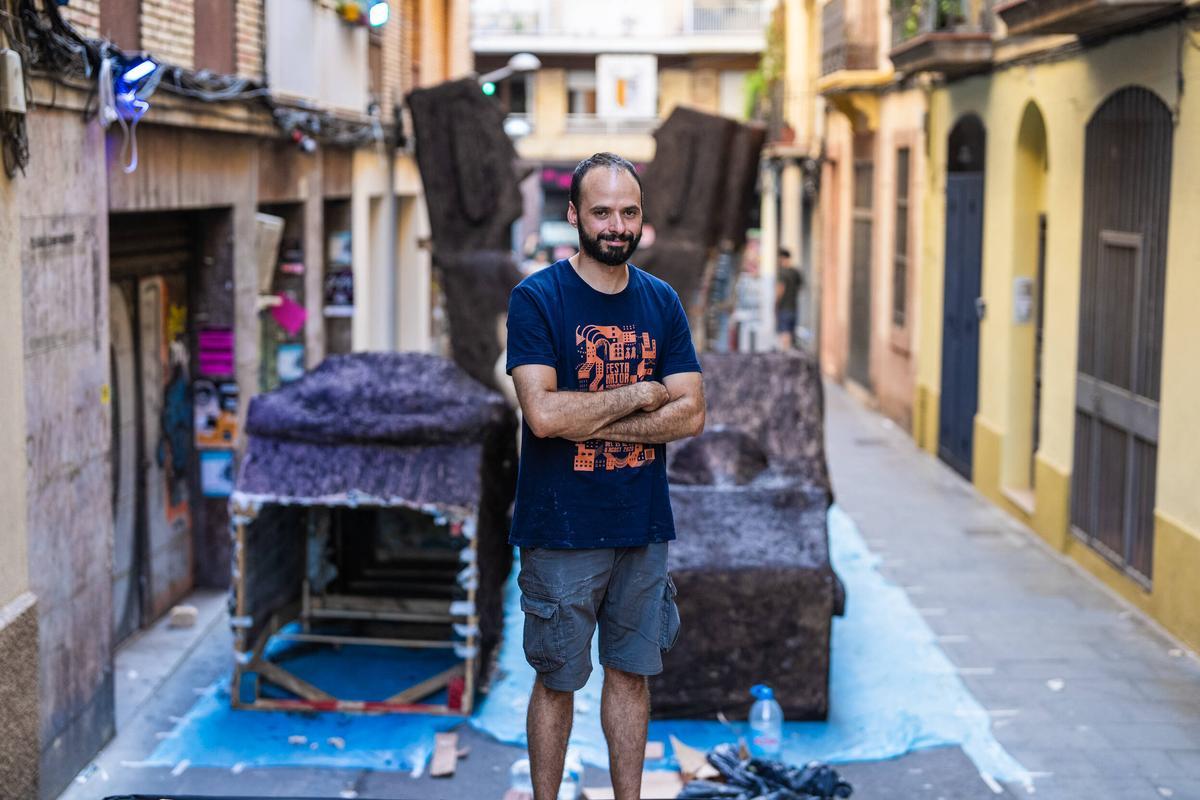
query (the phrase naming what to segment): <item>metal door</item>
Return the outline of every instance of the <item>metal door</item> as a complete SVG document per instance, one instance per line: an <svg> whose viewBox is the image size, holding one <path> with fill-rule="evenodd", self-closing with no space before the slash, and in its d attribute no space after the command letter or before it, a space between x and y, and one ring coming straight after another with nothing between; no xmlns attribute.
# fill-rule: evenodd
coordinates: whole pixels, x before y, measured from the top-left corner
<svg viewBox="0 0 1200 800"><path fill-rule="evenodd" d="M189 273L195 258L191 219L185 214L113 215L110 219L109 240L111 344L114 397L113 463L114 533L114 630L118 639L161 615L191 587L193 562L191 501L194 460L190 379L189 314Z"/></svg>
<svg viewBox="0 0 1200 800"><path fill-rule="evenodd" d="M1138 581L1150 584L1152 568L1167 222L1169 213L1173 129L1170 110L1151 92L1140 87L1118 90L1097 111L1087 126L1078 360L1071 504L1071 531Z"/></svg>
<svg viewBox="0 0 1200 800"><path fill-rule="evenodd" d="M870 373L872 231L873 227L873 183L874 173L871 149L872 145L870 136L859 136L855 145L851 256L850 340L847 372L850 378L867 388L871 388Z"/></svg>
<svg viewBox="0 0 1200 800"><path fill-rule="evenodd" d="M982 172L958 172L947 175L946 202L945 268L941 386L939 418L939 457L969 480L972 472L973 420L977 409L978 389L979 322L983 309L981 297L981 272L984 176Z"/></svg>
<svg viewBox="0 0 1200 800"><path fill-rule="evenodd" d="M128 282L113 282L110 286L110 348L112 432L112 488L114 523L113 576L113 621L114 641L118 643L140 628L142 622L141 561L137 530L138 480L137 370L134 309L126 292L132 289Z"/></svg>
<svg viewBox="0 0 1200 800"><path fill-rule="evenodd" d="M1036 460L1041 438L1041 426L1040 413L1043 388L1043 376L1044 326L1046 234L1047 216L1043 213L1038 215L1037 263L1036 272L1036 319L1034 335L1034 379L1032 411L1032 437L1028 470L1029 487L1034 487L1036 483Z"/></svg>

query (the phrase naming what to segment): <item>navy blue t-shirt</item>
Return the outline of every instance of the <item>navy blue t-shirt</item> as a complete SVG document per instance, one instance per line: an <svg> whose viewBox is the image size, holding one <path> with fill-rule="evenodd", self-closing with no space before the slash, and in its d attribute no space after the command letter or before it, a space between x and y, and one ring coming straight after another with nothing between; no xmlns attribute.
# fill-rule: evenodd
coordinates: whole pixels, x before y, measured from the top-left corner
<svg viewBox="0 0 1200 800"><path fill-rule="evenodd" d="M661 381L670 374L700 371L686 316L676 293L667 283L630 265L627 287L615 294L605 294L590 287L565 259L527 277L511 293L508 318L507 371L526 364L541 364L556 368L558 391L602 391L642 380ZM637 444L596 440L579 443L560 438L537 438L524 422L518 484L510 541L513 545L558 548L628 547L675 539L666 472L666 452L664 444Z"/></svg>

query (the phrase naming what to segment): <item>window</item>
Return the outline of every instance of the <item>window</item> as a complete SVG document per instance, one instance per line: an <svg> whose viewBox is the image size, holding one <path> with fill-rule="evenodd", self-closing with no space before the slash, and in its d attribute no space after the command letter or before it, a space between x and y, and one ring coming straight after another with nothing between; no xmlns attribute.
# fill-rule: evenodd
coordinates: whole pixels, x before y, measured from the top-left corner
<svg viewBox="0 0 1200 800"><path fill-rule="evenodd" d="M140 4L138 0L102 0L100 7L100 33L102 37L112 42L119 48L128 52L134 52L140 48Z"/></svg>
<svg viewBox="0 0 1200 800"><path fill-rule="evenodd" d="M596 75L594 70L570 70L567 74L566 84L567 92L567 109L569 114L595 114L597 109L596 100Z"/></svg>
<svg viewBox="0 0 1200 800"><path fill-rule="evenodd" d="M909 147L902 147L897 150L896 159L896 202L894 222L894 243L892 285L892 320L894 325L902 328L906 326L909 229L909 185L910 151Z"/></svg>
<svg viewBox="0 0 1200 800"><path fill-rule="evenodd" d="M196 14L194 22L194 65L197 70L207 69L219 74L232 74L236 72L234 0L206 0L204 13Z"/></svg>
<svg viewBox="0 0 1200 800"><path fill-rule="evenodd" d="M497 85L497 94L502 107L507 114L532 114L532 105L530 101L531 93L531 76L518 74L506 79Z"/></svg>

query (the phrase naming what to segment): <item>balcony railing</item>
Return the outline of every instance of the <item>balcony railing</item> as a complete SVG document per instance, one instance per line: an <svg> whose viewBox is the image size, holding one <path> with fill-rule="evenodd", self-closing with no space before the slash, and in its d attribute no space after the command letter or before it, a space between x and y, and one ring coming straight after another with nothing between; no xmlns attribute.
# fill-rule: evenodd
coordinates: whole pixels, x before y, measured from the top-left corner
<svg viewBox="0 0 1200 800"><path fill-rule="evenodd" d="M985 69L993 57L991 0L894 0L892 16L892 49L889 56L897 70L907 73L932 71L954 76Z"/></svg>
<svg viewBox="0 0 1200 800"><path fill-rule="evenodd" d="M727 0L720 2L694 0L689 16L685 20L685 32L700 34L718 34L727 33L742 34L763 32L770 20L770 9L767 3L757 0Z"/></svg>
<svg viewBox="0 0 1200 800"><path fill-rule="evenodd" d="M472 32L477 35L530 35L544 33L541 15L538 11L528 10L522 10L512 11L507 10L482 13L473 11L472 20Z"/></svg>
<svg viewBox="0 0 1200 800"><path fill-rule="evenodd" d="M829 0L822 9L822 76L846 70L873 70L878 68L877 42L878 19L874 11L876 3L861 0Z"/></svg>
<svg viewBox="0 0 1200 800"><path fill-rule="evenodd" d="M1008 0L995 8L1007 26L1008 35L1075 34L1082 36L1092 36L1110 32L1118 28L1134 24L1141 24L1154 17L1177 9L1183 4L1178 0L1140 0L1136 3L1114 2L1107 0Z"/></svg>
<svg viewBox="0 0 1200 800"><path fill-rule="evenodd" d="M580 113L566 115L566 132L571 133L600 134L612 135L617 134L639 134L652 132L658 125L660 121L654 117L644 118L636 117L616 117Z"/></svg>
<svg viewBox="0 0 1200 800"><path fill-rule="evenodd" d="M624 36L644 35L655 36L683 33L706 36L717 35L758 35L764 32L770 20L771 10L766 0L694 0L683 5L682 16L648 28L635 16L626 16L606 21L603 15L589 17L585 26L578 20L564 22L560 17L543 9L519 8L515 10L473 9L471 27L474 36L590 36L601 30L617 30Z"/></svg>

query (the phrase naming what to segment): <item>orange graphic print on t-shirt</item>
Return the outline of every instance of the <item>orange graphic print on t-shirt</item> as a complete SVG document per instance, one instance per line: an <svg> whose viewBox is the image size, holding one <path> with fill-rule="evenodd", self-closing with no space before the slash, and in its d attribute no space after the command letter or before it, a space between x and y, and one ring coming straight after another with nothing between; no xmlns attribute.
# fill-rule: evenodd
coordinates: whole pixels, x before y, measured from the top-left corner
<svg viewBox="0 0 1200 800"><path fill-rule="evenodd" d="M609 390L650 378L653 374L657 355L657 343L647 332L639 333L633 325L588 325L577 327L575 336L578 355L582 358L576 369L579 391L600 391ZM656 451L653 445L595 440L576 444L573 471L617 470L626 467L638 467L654 460Z"/></svg>

